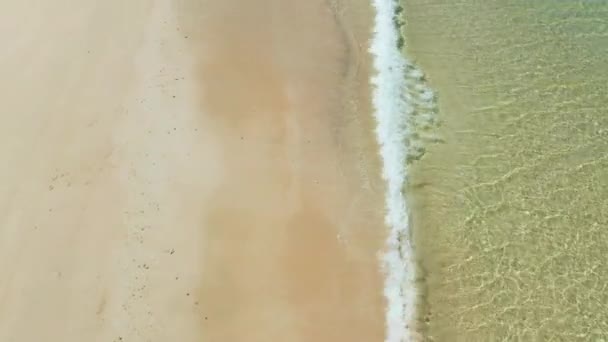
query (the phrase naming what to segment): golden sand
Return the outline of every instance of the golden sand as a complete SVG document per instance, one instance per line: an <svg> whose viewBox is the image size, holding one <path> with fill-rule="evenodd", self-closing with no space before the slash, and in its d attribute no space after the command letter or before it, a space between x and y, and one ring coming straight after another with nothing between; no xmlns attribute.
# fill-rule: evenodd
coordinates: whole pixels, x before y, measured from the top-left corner
<svg viewBox="0 0 608 342"><path fill-rule="evenodd" d="M384 304L377 252L383 247L382 191L370 116L367 43L371 21L371 9L365 0L349 2L263 0L254 2L206 1L58 1L52 3L8 1L1 4L2 30L0 127L0 255L0 341L381 341L384 336Z"/></svg>

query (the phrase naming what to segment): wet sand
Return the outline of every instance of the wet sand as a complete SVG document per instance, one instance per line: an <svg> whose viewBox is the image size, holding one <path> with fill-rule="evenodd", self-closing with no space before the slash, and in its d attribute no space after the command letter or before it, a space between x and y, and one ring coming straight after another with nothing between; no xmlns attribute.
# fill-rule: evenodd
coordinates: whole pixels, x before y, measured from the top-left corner
<svg viewBox="0 0 608 342"><path fill-rule="evenodd" d="M201 42L202 103L222 141L223 179L213 191L211 205L203 208L206 230L202 259L204 281L197 294L206 305L205 315L209 317L202 334L209 340L290 341L382 340L381 285L376 254L381 248L381 198L362 187L364 181L356 168L359 151L347 146L353 135L345 124L363 113L351 112L345 105L345 84L358 57L342 31L350 29L336 21L337 14L323 1L310 1L297 4L276 0L252 4L216 3L208 7L200 29L195 35ZM374 152L371 143L365 152Z"/></svg>
<svg viewBox="0 0 608 342"><path fill-rule="evenodd" d="M378 257L384 237L382 188L369 102L369 59L367 48L372 11L366 1L339 2L270 0L238 3L219 1L62 1L51 4L11 2L0 5L3 20L1 65L0 157L4 166L0 172L0 341L340 341L381 341L384 335L384 303Z"/></svg>

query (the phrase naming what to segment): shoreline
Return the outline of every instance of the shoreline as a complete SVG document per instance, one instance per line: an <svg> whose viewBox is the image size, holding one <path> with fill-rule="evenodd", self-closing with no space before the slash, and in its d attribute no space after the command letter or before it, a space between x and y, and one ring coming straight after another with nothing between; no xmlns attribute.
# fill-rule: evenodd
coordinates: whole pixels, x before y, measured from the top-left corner
<svg viewBox="0 0 608 342"><path fill-rule="evenodd" d="M385 296L388 302L386 321L388 342L423 340L423 330L420 325L426 288L422 280L424 276L420 261L420 253L415 246L413 230L413 214L409 191L410 181L409 168L424 155L429 146L442 140L435 134L438 123L435 92L427 85L423 71L413 64L406 54L407 42L403 29L406 19L402 2L398 0L377 0L373 2L377 10L374 38L370 50L374 57L374 64L377 74L371 79L374 86L374 113L377 123L376 133L383 162L383 177L387 185L385 204L387 209L385 221L391 233L385 242L387 249L383 256L383 267L385 274Z"/></svg>

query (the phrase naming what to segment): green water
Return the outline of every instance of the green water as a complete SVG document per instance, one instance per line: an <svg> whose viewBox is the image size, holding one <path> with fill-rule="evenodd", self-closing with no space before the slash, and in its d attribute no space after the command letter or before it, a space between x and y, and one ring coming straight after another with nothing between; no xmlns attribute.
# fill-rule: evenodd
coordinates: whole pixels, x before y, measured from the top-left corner
<svg viewBox="0 0 608 342"><path fill-rule="evenodd" d="M442 125L439 132L446 141L430 147L424 158L413 166L410 191L414 213L414 238L421 261L421 288L424 292L421 307L420 328L430 341L608 341L608 1L575 1L405 0L404 4L406 20L407 51L428 75L429 83L438 93Z"/></svg>

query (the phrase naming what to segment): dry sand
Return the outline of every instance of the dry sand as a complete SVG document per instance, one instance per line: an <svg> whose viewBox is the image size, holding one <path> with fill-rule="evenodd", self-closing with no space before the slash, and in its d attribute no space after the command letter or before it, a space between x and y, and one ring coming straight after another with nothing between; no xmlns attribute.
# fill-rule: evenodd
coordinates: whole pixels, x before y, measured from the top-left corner
<svg viewBox="0 0 608 342"><path fill-rule="evenodd" d="M366 51L372 12L365 0L350 1L346 7L337 2L268 0L260 1L127 1L60 0L54 1L5 1L0 4L0 95L0 341L380 341L383 337L384 302L377 254L383 244L382 194L368 98L369 58Z"/></svg>

